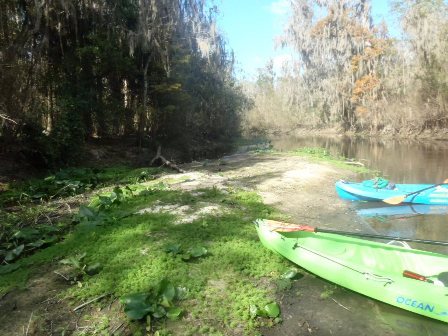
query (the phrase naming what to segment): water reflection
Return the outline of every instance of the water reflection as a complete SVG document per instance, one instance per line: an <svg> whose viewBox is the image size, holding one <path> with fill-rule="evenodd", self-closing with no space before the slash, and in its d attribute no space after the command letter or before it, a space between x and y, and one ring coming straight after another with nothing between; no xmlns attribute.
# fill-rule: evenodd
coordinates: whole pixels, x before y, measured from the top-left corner
<svg viewBox="0 0 448 336"><path fill-rule="evenodd" d="M295 138L293 137L273 139L272 144L274 149L285 151L296 149L300 147L319 147L327 149L333 155L340 155L365 163L368 168L379 171L393 183L439 183L448 178L448 154L448 142L440 141L390 140L367 139L361 138L308 136ZM363 219L375 233L387 235L405 235L411 238L448 241L448 207L436 207L426 208L413 206L417 213L413 215L394 216L390 218L385 218L386 212L414 210L404 207L385 208L381 211L385 215L372 216L368 219ZM374 204L370 203L353 203L354 210L360 215L367 214L371 207L384 208L385 203ZM370 178L373 176L360 176L359 179ZM447 249L442 248L442 252L448 252ZM435 250L431 246L430 250Z"/></svg>
<svg viewBox="0 0 448 336"><path fill-rule="evenodd" d="M448 157L448 142L442 141L425 142L412 140L376 140L359 138L339 137L313 137L309 136L296 138L291 137L285 138L273 139L272 144L275 149L284 151L296 149L299 147L321 147L326 149L334 155L341 155L347 158L354 158L358 161L365 163L368 168L381 171L383 175L396 183L439 183L448 178Z"/></svg>
<svg viewBox="0 0 448 336"><path fill-rule="evenodd" d="M448 206L411 205L393 206L380 206L382 203L367 203L351 202L352 209L362 218L364 223L368 225L371 230L377 234L384 235L410 238L414 238L443 241L448 241L447 219L448 217ZM416 248L441 253L448 254L448 247L444 246L412 243L411 245Z"/></svg>

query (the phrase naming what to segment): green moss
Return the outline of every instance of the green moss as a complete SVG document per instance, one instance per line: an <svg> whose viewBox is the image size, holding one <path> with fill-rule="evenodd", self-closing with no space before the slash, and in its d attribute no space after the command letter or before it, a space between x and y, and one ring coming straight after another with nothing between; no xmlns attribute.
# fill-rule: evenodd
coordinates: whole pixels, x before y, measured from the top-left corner
<svg viewBox="0 0 448 336"><path fill-rule="evenodd" d="M287 269L287 262L281 257L274 255L260 244L252 222L257 218L271 216L276 212L262 203L260 197L254 193L241 191L222 192L215 188L205 189L199 194L169 190L155 182L131 186L132 194L102 211L103 220L81 223L60 242L19 261L20 268L12 273L0 275L0 294L19 284L23 284L30 273L37 272L43 265L55 263L60 259L86 253L83 263L90 264L102 264L101 272L92 276L84 275L81 281L82 287L74 286L61 295L74 298L77 302L109 292L117 297L132 293L154 291L159 282L166 277L173 285L185 287L189 290L188 298L179 304L190 318L181 320L184 330L193 330L200 320L200 332L219 335L226 334L226 329L232 330L235 325L250 334L258 326L258 322L250 320L249 307L253 303L262 306L274 299L275 292L260 280L267 277L277 277ZM197 207L200 202L226 207L226 211L217 215L209 214L186 224L176 224L177 213L156 213L134 214L138 210L152 206L173 205ZM206 256L187 262L180 257L165 252L164 247L173 243L181 245L184 250L203 245L208 251ZM167 321L167 328L179 322ZM94 197L90 204L97 204Z"/></svg>

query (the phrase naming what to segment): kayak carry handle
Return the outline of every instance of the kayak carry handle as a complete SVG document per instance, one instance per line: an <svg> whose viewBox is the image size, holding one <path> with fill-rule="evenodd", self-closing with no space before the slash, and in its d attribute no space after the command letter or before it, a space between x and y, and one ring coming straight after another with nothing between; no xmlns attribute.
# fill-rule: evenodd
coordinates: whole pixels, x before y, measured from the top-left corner
<svg viewBox="0 0 448 336"><path fill-rule="evenodd" d="M409 278L425 282L433 283L434 281L430 279L425 276L419 274L408 270L404 270L403 272L403 276Z"/></svg>

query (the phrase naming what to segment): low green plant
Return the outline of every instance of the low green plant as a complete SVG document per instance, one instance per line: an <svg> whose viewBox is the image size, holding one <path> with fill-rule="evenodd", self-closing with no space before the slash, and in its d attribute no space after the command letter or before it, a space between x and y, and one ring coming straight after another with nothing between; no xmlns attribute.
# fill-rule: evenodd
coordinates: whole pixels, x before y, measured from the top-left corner
<svg viewBox="0 0 448 336"><path fill-rule="evenodd" d="M41 226L30 227L26 227L15 231L3 240L0 243L0 258L3 258L3 263L9 263L14 262L27 252L48 246L54 243L58 240L59 232L60 231L57 227L48 225L39 225Z"/></svg>
<svg viewBox="0 0 448 336"><path fill-rule="evenodd" d="M180 244L172 244L165 246L164 251L174 256L179 255L180 255L181 259L185 261L193 260L199 258L206 256L208 254L208 250L205 247L201 246L195 246L190 248L185 251L182 248Z"/></svg>
<svg viewBox="0 0 448 336"><path fill-rule="evenodd" d="M147 323L153 319L167 318L173 320L179 318L182 312L182 309L174 305L175 301L185 299L187 291L184 287L175 287L171 282L164 278L158 285L157 291L153 294L149 293L136 293L123 296L120 300L124 308L124 311L130 320L140 320L147 317Z"/></svg>
<svg viewBox="0 0 448 336"><path fill-rule="evenodd" d="M280 313L280 308L278 304L274 302L267 304L261 308L259 306L252 304L249 308L251 318L260 317L276 318L279 317Z"/></svg>
<svg viewBox="0 0 448 336"><path fill-rule="evenodd" d="M326 287L325 286L325 290L320 294L320 298L323 299L327 299L331 297L334 293L334 289Z"/></svg>
<svg viewBox="0 0 448 336"><path fill-rule="evenodd" d="M84 275L92 276L97 274L102 270L102 266L99 262L93 263L86 263L84 260L87 254L85 253L80 254L68 257L59 261L60 264L67 265L71 267L71 275L70 279L72 282L80 280Z"/></svg>

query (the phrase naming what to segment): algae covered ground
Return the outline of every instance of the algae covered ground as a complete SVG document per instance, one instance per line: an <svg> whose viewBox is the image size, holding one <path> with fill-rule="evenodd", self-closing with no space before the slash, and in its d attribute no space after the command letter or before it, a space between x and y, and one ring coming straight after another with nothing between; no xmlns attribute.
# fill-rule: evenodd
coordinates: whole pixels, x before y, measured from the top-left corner
<svg viewBox="0 0 448 336"><path fill-rule="evenodd" d="M327 216L346 218L345 205L336 198L332 189L335 179L354 175L353 169L321 151L306 150L295 154L262 153L238 154L217 160L184 165L188 173L178 174L159 169L115 169L66 171L24 184L7 186L2 194L2 221L0 281L0 334L9 335L112 335L257 335L267 328L282 322L282 294L307 273L261 246L252 222L258 218L306 220L308 224L321 224L321 206L325 202Z"/></svg>

